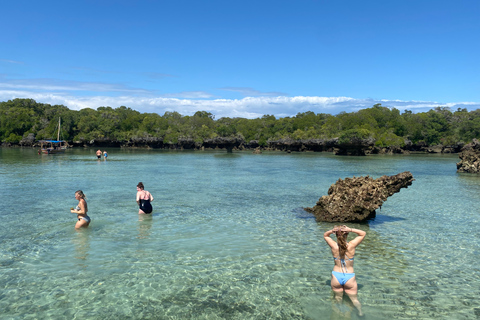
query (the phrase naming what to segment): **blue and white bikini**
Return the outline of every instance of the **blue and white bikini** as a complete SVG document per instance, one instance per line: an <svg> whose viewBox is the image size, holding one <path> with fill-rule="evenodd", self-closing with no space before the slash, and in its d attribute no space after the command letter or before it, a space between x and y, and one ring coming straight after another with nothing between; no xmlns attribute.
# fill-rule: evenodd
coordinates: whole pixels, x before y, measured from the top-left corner
<svg viewBox="0 0 480 320"><path fill-rule="evenodd" d="M340 272L332 271L332 274L338 281L342 287L349 280L355 276L355 273L348 273L348 272L345 259L341 259L340 256L338 257L333 257L334 261L339 260L341 264L342 272ZM346 260L350 261L354 261L354 257L350 258L346 257L345 255Z"/></svg>
<svg viewBox="0 0 480 320"><path fill-rule="evenodd" d="M91 222L91 218L87 215L79 217L79 215L77 215L78 221L80 221L82 219L86 221L88 223L90 223ZM77 207L74 209L78 211L80 210L80 208L77 204Z"/></svg>

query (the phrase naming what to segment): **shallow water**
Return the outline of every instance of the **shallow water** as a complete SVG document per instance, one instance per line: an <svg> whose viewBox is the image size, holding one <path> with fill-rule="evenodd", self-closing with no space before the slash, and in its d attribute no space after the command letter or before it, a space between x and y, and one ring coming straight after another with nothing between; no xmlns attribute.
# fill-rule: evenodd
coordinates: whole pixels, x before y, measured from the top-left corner
<svg viewBox="0 0 480 320"><path fill-rule="evenodd" d="M358 319L347 297L340 307L340 314L334 310L329 282L333 264L331 254L323 239L323 233L332 227L333 223L318 223L301 208L313 205L338 178L369 175L373 178L411 170L416 182L387 200L374 221L353 226L367 231L367 237L358 249L355 260L360 299L367 319L478 319L480 315L478 300L480 294L479 243L480 176L456 173L457 155L433 155L338 157L325 153L265 153L187 152L109 149L108 161L96 160L94 149L72 149L61 155L38 155L34 149L0 149L0 319ZM92 222L88 230L74 231L75 217L68 209L77 204L73 194L79 188L86 193ZM136 185L140 180L155 197L153 216L139 216L135 199Z"/></svg>

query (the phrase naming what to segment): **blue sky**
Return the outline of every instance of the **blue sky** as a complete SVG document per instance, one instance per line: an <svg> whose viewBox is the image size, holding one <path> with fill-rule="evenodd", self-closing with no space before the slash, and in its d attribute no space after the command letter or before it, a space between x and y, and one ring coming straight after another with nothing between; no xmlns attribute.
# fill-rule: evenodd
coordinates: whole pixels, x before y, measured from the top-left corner
<svg viewBox="0 0 480 320"><path fill-rule="evenodd" d="M267 114L283 117L307 111L336 114L342 111L351 112L380 103L384 106L421 112L439 106L472 110L480 108L480 0L409 0L323 1L319 0L273 1L258 0L202 1L183 0L167 1L139 0L34 1L16 0L2 3L0 27L0 102L18 98L31 98L43 103L62 104L72 109L126 106L142 112L154 112L162 115L166 111L176 111L188 116L200 110L210 112L217 117L238 117L255 118Z"/></svg>

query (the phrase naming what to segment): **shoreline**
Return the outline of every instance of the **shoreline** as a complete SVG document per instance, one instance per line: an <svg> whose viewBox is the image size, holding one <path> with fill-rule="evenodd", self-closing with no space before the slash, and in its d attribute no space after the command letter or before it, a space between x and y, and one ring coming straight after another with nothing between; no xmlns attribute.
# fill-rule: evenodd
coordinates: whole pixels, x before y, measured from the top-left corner
<svg viewBox="0 0 480 320"><path fill-rule="evenodd" d="M299 153L310 152L316 153L317 152L333 153L336 155L352 155L357 156L381 154L390 155L398 154L398 155L421 154L457 154L461 153L461 149L448 146L444 146L440 145L431 147L422 147L407 149L396 147L367 147L343 148L339 147L319 148L310 148L304 145L300 147L293 147L286 145L273 147L269 146L264 147L260 146L253 147L244 145L234 146L210 146L208 147L202 146L166 145L159 147L147 145L112 145L80 144L77 143L68 145L68 149L89 149L104 148L125 149L164 150L179 151L183 150L198 151L207 151L224 150L228 152L237 151L250 151L254 153L269 152L283 152L290 153L295 152ZM41 147L36 143L32 145L26 145L6 143L1 143L0 148L23 148L36 149Z"/></svg>

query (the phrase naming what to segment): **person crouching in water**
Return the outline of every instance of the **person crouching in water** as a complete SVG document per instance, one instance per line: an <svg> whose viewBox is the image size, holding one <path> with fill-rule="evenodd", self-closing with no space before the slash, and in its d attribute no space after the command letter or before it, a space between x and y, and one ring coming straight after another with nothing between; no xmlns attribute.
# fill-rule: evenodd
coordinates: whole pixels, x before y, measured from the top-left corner
<svg viewBox="0 0 480 320"><path fill-rule="evenodd" d="M360 303L357 296L358 287L353 266L356 247L363 241L366 235L366 232L362 230L350 228L344 225L342 226L336 226L331 230L324 232L324 238L328 245L330 246L334 261L334 265L332 273L331 286L335 296L335 299L338 303L342 301L344 292L348 295L354 306L358 311L358 316L363 316L363 314ZM347 239L349 232L357 233L357 237L348 243ZM334 241L329 235L336 234L337 241Z"/></svg>
<svg viewBox="0 0 480 320"><path fill-rule="evenodd" d="M71 208L71 213L73 213L77 214L77 218L78 220L75 226L76 230L82 227L88 227L91 220L89 216L87 215L88 209L88 207L86 201L86 196L83 192L82 190L79 190L75 192L75 197L79 202L76 208Z"/></svg>
<svg viewBox="0 0 480 320"><path fill-rule="evenodd" d="M142 182L139 182L137 186L137 190L136 201L139 206L139 214L150 214L153 210L151 203L154 199L150 192L144 190L144 186Z"/></svg>

